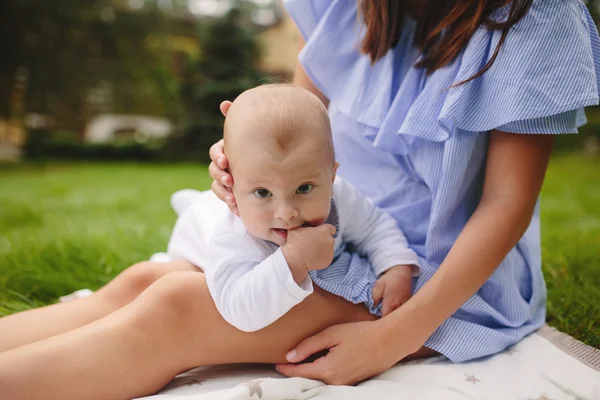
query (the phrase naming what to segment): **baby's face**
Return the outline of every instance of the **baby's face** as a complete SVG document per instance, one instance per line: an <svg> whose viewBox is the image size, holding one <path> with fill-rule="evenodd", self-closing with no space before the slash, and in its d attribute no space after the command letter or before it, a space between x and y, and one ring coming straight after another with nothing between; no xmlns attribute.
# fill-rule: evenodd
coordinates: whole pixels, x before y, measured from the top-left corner
<svg viewBox="0 0 600 400"><path fill-rule="evenodd" d="M333 192L333 181L335 177L335 168L331 160L322 149L307 144L285 154L267 149L252 149L229 156L234 181L233 190L237 203L240 216L247 230L253 235L261 239L270 241L281 246L286 245L288 232L302 226L318 226L325 222L329 214Z"/></svg>

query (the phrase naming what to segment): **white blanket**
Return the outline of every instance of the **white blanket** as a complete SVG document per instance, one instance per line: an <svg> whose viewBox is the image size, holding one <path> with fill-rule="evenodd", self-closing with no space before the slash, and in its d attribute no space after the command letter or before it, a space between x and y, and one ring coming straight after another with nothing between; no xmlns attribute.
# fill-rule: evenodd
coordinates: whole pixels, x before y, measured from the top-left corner
<svg viewBox="0 0 600 400"><path fill-rule="evenodd" d="M284 378L270 367L262 365L219 366L199 368L177 377L158 394L143 398L147 400L259 400L310 399L321 400L420 399L443 400L466 399L513 400L558 400L575 399L600 400L600 351L585 345L560 332L546 326L508 350L495 356L461 364L453 364L442 357L414 361L398 365L384 373L356 386L327 386L320 382L301 378Z"/></svg>

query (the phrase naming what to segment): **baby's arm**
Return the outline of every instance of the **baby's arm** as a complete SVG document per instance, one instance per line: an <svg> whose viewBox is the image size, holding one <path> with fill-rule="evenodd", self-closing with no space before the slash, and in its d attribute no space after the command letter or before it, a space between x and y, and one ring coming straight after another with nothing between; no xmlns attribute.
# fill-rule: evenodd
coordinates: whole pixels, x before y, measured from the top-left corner
<svg viewBox="0 0 600 400"><path fill-rule="evenodd" d="M363 196L351 185L338 178L335 185L336 204L338 208L340 220L342 225L342 240L355 246L358 253L366 256L377 274L379 276L391 268L400 265L413 265L413 275L418 275L419 269L419 262L417 254L408 247L407 240L394 219L376 207L373 203Z"/></svg>
<svg viewBox="0 0 600 400"><path fill-rule="evenodd" d="M312 282L308 276L299 286L294 280L281 248L271 254L266 245L262 246L251 238L235 234L230 235L219 235L211 244L215 262L205 270L209 290L217 308L225 320L240 330L248 332L260 330L274 322L306 297L313 292Z"/></svg>

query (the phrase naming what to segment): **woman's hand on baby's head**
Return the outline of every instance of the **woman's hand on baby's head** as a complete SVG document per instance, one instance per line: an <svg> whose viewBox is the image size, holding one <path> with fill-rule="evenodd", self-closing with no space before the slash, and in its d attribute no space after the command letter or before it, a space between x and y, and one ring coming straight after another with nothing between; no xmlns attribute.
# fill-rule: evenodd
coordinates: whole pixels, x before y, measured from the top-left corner
<svg viewBox="0 0 600 400"><path fill-rule="evenodd" d="M209 166L209 174L213 180L211 187L216 196L221 200L227 203L231 211L235 214L239 216L235 198L231 188L233 185L233 177L225 170L228 166L228 161L224 153L224 143L222 139L211 147L209 152L212 163Z"/></svg>
<svg viewBox="0 0 600 400"><path fill-rule="evenodd" d="M324 224L316 227L301 227L288 231L287 242L283 247L284 255L291 269L298 268L308 271L317 270L321 270L328 267L332 262L334 254L335 240L333 237L337 229L332 225L328 224Z"/></svg>
<svg viewBox="0 0 600 400"><path fill-rule="evenodd" d="M224 140L222 139L210 147L209 154L211 159L211 163L209 166L209 174L213 180L211 188L217 197L221 200L227 203L230 209L235 215L239 215L234 194L231 189L233 185L233 178L226 170L228 166L228 160L224 153ZM220 110L224 117L226 116L232 104L232 101L223 101L220 105Z"/></svg>

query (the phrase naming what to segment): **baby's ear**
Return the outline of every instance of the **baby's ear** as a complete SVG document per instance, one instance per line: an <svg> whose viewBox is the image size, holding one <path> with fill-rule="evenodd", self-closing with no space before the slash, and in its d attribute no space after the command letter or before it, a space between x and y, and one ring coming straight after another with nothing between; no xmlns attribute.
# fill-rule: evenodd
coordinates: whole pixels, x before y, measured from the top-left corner
<svg viewBox="0 0 600 400"><path fill-rule="evenodd" d="M339 162L337 161L335 161L333 170L333 174L332 181L335 181L336 175L337 170L339 166Z"/></svg>
<svg viewBox="0 0 600 400"><path fill-rule="evenodd" d="M223 101L220 105L220 110L223 115L224 116L226 117L230 107L231 107L232 103L231 101Z"/></svg>

